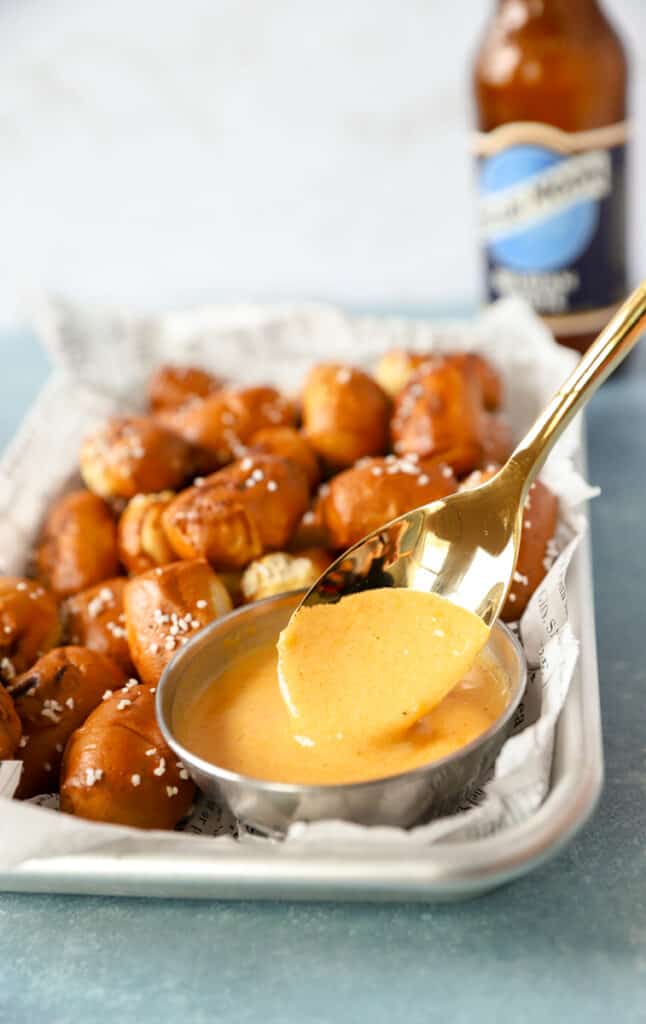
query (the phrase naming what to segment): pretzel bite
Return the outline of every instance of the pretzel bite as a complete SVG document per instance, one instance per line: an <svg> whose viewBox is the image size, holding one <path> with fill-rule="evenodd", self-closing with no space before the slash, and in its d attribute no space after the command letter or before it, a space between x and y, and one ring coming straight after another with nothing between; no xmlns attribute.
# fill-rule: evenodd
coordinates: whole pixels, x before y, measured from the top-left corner
<svg viewBox="0 0 646 1024"><path fill-rule="evenodd" d="M484 406L489 411L495 411L501 407L503 399L502 380L490 362L477 353L432 353L424 354L414 353L399 349L393 349L383 355L376 366L375 377L382 389L394 399L406 385L414 374L422 367L432 368L446 362L461 370L467 366L471 366L480 380Z"/></svg>
<svg viewBox="0 0 646 1024"><path fill-rule="evenodd" d="M522 532L517 562L510 589L501 614L502 621L513 622L521 617L531 597L546 575L555 554L554 536L556 531L559 507L556 495L539 480L532 484L524 506ZM484 483L494 475L498 467L488 466L486 470L473 472L461 485L461 489L468 489Z"/></svg>
<svg viewBox="0 0 646 1024"><path fill-rule="evenodd" d="M70 644L82 646L106 655L128 675L134 671L126 636L125 617L123 610L123 594L127 580L121 576L103 582L67 599L62 607L67 639Z"/></svg>
<svg viewBox="0 0 646 1024"><path fill-rule="evenodd" d="M186 441L199 448L202 455L202 471L212 470L225 465L233 459L244 455L245 446L254 434L264 427L292 425L295 419L294 405L274 388L265 386L224 390L201 401L192 402L178 409L162 410L157 417L159 421Z"/></svg>
<svg viewBox="0 0 646 1024"><path fill-rule="evenodd" d="M485 413L483 421L483 432L482 436L483 448L483 456L482 460L484 464L495 463L502 464L507 460L513 449L513 439L510 424L506 417L500 414Z"/></svg>
<svg viewBox="0 0 646 1024"><path fill-rule="evenodd" d="M167 508L174 496L173 491L164 491L157 494L139 494L131 499L121 515L118 525L118 546L120 560L130 574L137 575L157 566L167 564L176 558L168 542L161 521L163 511Z"/></svg>
<svg viewBox="0 0 646 1024"><path fill-rule="evenodd" d="M189 811L195 795L195 787L184 767L164 741L156 721L154 698L148 686L137 686L115 693L99 705L70 739L66 747L61 774L61 811L92 820L150 829L172 829Z"/></svg>
<svg viewBox="0 0 646 1024"><path fill-rule="evenodd" d="M214 619L230 611L233 605L225 586L203 559L173 563L133 578L127 583L124 594L124 603L128 641L133 662L142 681L149 685L155 685L175 652L195 633Z"/></svg>
<svg viewBox="0 0 646 1024"><path fill-rule="evenodd" d="M241 588L247 603L275 595L312 586L330 564L332 559L327 551L320 549L312 549L297 554L292 554L285 552L273 552L250 564L242 575Z"/></svg>
<svg viewBox="0 0 646 1024"><path fill-rule="evenodd" d="M2 682L9 682L18 674L30 667L40 656L58 642L60 629L57 607L53 598L40 583L18 577L0 577L0 690Z"/></svg>
<svg viewBox="0 0 646 1024"><path fill-rule="evenodd" d="M167 364L159 367L150 379L148 387L148 397L150 408L154 411L177 408L192 400L204 398L220 390L222 386L222 380L198 367Z"/></svg>
<svg viewBox="0 0 646 1024"><path fill-rule="evenodd" d="M9 693L0 685L0 761L12 759L19 747L22 731L20 720L15 710L13 700Z"/></svg>
<svg viewBox="0 0 646 1024"><path fill-rule="evenodd" d="M21 799L58 789L59 771L64 746L71 734L100 702L106 690L121 689L127 677L112 661L100 653L79 646L67 646L50 651L37 661L30 670L17 677L9 690L22 725L23 734L19 750L23 763L23 770L17 794Z"/></svg>
<svg viewBox="0 0 646 1024"><path fill-rule="evenodd" d="M467 363L460 369L446 359L420 367L397 398L391 428L394 450L398 453L416 453L421 457L438 456L449 464L458 475L469 472L480 464L483 457L484 420L481 383L473 365Z"/></svg>
<svg viewBox="0 0 646 1024"><path fill-rule="evenodd" d="M318 485L320 478L320 469L317 457L311 445L298 430L292 427L284 426L282 427L268 427L256 432L250 440L249 454L264 453L277 455L290 460L299 465L306 475L311 491Z"/></svg>
<svg viewBox="0 0 646 1024"><path fill-rule="evenodd" d="M199 486L195 486L178 495L163 514L163 525L172 547L180 558L205 558L217 569L240 569L269 550L279 550L285 547L309 502L309 492L306 479L299 466L278 456L257 454L248 456L206 478Z"/></svg>
<svg viewBox="0 0 646 1024"><path fill-rule="evenodd" d="M322 512L333 546L338 549L345 549L394 518L425 503L445 496L455 491L457 485L452 469L440 460L420 460L415 455L400 458L390 455L385 458L365 459L354 467L333 478L322 501Z"/></svg>
<svg viewBox="0 0 646 1024"><path fill-rule="evenodd" d="M86 484L90 490L104 498L130 498L139 493L152 493L179 487L196 468L196 455L187 442L151 418L140 416L112 417L84 440L80 452L80 470Z"/></svg>
<svg viewBox="0 0 646 1024"><path fill-rule="evenodd" d="M389 401L377 383L365 373L352 367L338 364L320 364L312 369L306 378L302 397L304 434L317 453L332 467L347 467L363 456L380 455L386 450L388 442Z"/></svg>
<svg viewBox="0 0 646 1024"><path fill-rule="evenodd" d="M103 580L116 576L118 572L117 535L116 526L109 505L90 491L78 490L64 495L52 505L46 518L35 556L37 575L58 597L65 597L85 589Z"/></svg>

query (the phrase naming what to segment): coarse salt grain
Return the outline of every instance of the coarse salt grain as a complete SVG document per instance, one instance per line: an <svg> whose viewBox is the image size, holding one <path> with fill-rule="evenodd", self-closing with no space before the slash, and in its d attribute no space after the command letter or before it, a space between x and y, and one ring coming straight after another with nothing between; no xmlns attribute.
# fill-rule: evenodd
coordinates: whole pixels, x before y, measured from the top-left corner
<svg viewBox="0 0 646 1024"><path fill-rule="evenodd" d="M269 480L267 483L267 490L271 492L276 492L278 489L278 485L276 481L274 480Z"/></svg>
<svg viewBox="0 0 646 1024"><path fill-rule="evenodd" d="M25 748L29 740L29 736L27 735L23 735L20 740L18 746L21 748Z"/></svg>
<svg viewBox="0 0 646 1024"><path fill-rule="evenodd" d="M134 773L133 775L132 773L130 780L132 785L136 787L140 785L141 781L141 777L139 773Z"/></svg>
<svg viewBox="0 0 646 1024"><path fill-rule="evenodd" d="M157 748L155 747L151 747L145 751L145 756L149 757L157 754Z"/></svg>
<svg viewBox="0 0 646 1024"><path fill-rule="evenodd" d="M98 768L94 769L89 767L85 772L85 776L84 781L86 786L91 787L102 778L104 773L102 769Z"/></svg>
<svg viewBox="0 0 646 1024"><path fill-rule="evenodd" d="M71 711L74 707L74 700L71 696L65 700L65 704Z"/></svg>
<svg viewBox="0 0 646 1024"><path fill-rule="evenodd" d="M512 592L510 592L508 596L509 601L513 603L514 602L516 601L516 595Z"/></svg>
<svg viewBox="0 0 646 1024"><path fill-rule="evenodd" d="M207 601L203 599L199 599L196 603L196 607L199 609L203 609L207 607Z"/></svg>
<svg viewBox="0 0 646 1024"><path fill-rule="evenodd" d="M167 796L170 798L178 794L179 790L177 786L167 786L166 789Z"/></svg>
<svg viewBox="0 0 646 1024"><path fill-rule="evenodd" d="M13 679L16 674L13 664L9 658L3 657L0 663L0 672L8 679Z"/></svg>
<svg viewBox="0 0 646 1024"><path fill-rule="evenodd" d="M131 700L124 698L119 701L116 706L116 710L123 710L132 704Z"/></svg>
<svg viewBox="0 0 646 1024"><path fill-rule="evenodd" d="M159 645L156 643L151 643L148 648L149 652L153 655L157 653L159 649Z"/></svg>
<svg viewBox="0 0 646 1024"><path fill-rule="evenodd" d="M20 591L25 591L28 589L28 585L25 581L21 581L16 584L16 589Z"/></svg>
<svg viewBox="0 0 646 1024"><path fill-rule="evenodd" d="M113 695L113 691L111 689L107 689L103 694L102 699L104 701L108 700Z"/></svg>
<svg viewBox="0 0 646 1024"><path fill-rule="evenodd" d="M417 481L418 485L423 486L427 485L430 480L429 476L426 474L419 474Z"/></svg>
<svg viewBox="0 0 646 1024"><path fill-rule="evenodd" d="M166 763L165 758L161 757L158 766L153 770L153 774L159 777L164 776L166 769Z"/></svg>
<svg viewBox="0 0 646 1024"><path fill-rule="evenodd" d="M523 523L523 528L526 529L530 529L532 525L531 521L526 519Z"/></svg>

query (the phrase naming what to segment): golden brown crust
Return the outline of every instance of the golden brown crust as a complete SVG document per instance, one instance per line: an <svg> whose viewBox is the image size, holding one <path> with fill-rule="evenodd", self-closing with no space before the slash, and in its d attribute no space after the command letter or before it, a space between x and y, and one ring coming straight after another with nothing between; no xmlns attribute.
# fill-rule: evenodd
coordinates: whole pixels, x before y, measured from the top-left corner
<svg viewBox="0 0 646 1024"><path fill-rule="evenodd" d="M110 507L102 499L88 491L78 490L64 495L49 508L35 556L38 577L59 597L65 597L83 590L105 579L116 576L118 572L117 531Z"/></svg>
<svg viewBox="0 0 646 1024"><path fill-rule="evenodd" d="M457 475L469 472L482 463L483 455L484 415L481 384L472 363L459 368L447 360L421 366L397 398L391 428L394 449L398 454L416 453L421 457L439 457L452 466Z"/></svg>
<svg viewBox="0 0 646 1024"><path fill-rule="evenodd" d="M293 404L275 388L265 386L224 390L206 399L195 401L175 410L162 410L157 417L160 422L200 450L201 454L201 467L203 471L216 469L243 455L245 446L252 436L266 426L288 426L294 423L295 411Z"/></svg>
<svg viewBox="0 0 646 1024"><path fill-rule="evenodd" d="M123 577L115 577L67 599L62 607L67 643L74 645L81 646L98 652L110 658L128 676L134 671L127 640L123 604L123 595L127 580Z"/></svg>
<svg viewBox="0 0 646 1024"><path fill-rule="evenodd" d="M139 494L131 499L121 515L118 525L118 546L120 560L131 575L136 575L175 560L175 555L168 541L162 525L162 514L175 496L173 491L164 491L157 494Z"/></svg>
<svg viewBox="0 0 646 1024"><path fill-rule="evenodd" d="M180 558L205 558L217 569L239 569L270 550L284 548L308 505L309 493L306 479L301 469L293 463L277 456L257 454L247 456L203 480L199 486L195 486L178 495L163 514L163 525L172 547Z"/></svg>
<svg viewBox="0 0 646 1024"><path fill-rule="evenodd" d="M112 417L85 438L80 451L80 471L89 489L103 498L130 498L139 493L150 493L177 489L195 471L197 455L188 443L150 417L138 416Z"/></svg>
<svg viewBox="0 0 646 1024"><path fill-rule="evenodd" d="M228 591L204 559L173 563L129 580L124 591L124 606L128 641L133 662L143 683L154 686L174 654L194 634L214 619L229 611L232 606Z"/></svg>
<svg viewBox="0 0 646 1024"><path fill-rule="evenodd" d="M558 498L542 481L537 481L531 486L523 512L523 525L517 563L512 582L501 616L503 621L512 622L520 618L533 594L545 576L553 558L554 537L557 525L559 506ZM498 467L489 465L485 470L473 472L461 485L461 489L468 489L484 483L494 475Z"/></svg>
<svg viewBox="0 0 646 1024"><path fill-rule="evenodd" d="M320 479L320 468L317 456L311 445L299 430L288 426L262 428L251 437L249 447L249 454L262 453L277 455L295 462L304 471L311 491L316 487Z"/></svg>
<svg viewBox="0 0 646 1024"><path fill-rule="evenodd" d="M18 677L9 689L24 732L19 753L23 761L23 770L17 794L21 799L43 793L58 789L59 769L65 744L72 733L100 702L106 690L122 688L126 675L111 661L103 655L83 647L67 646L50 651L37 661L30 670Z"/></svg>
<svg viewBox="0 0 646 1024"><path fill-rule="evenodd" d="M307 376L302 394L304 435L318 454L332 467L348 467L361 457L381 454L387 450L390 401L377 383L367 374L355 368L339 364L321 364L314 367Z"/></svg>
<svg viewBox="0 0 646 1024"><path fill-rule="evenodd" d="M0 761L12 759L18 750L22 732L20 720L16 712L12 698L5 688L0 684Z"/></svg>
<svg viewBox="0 0 646 1024"><path fill-rule="evenodd" d="M150 379L148 387L148 399L151 410L156 411L177 408L196 398L204 398L220 390L223 385L219 378L198 367L182 365L164 364L157 369Z"/></svg>
<svg viewBox="0 0 646 1024"><path fill-rule="evenodd" d="M389 396L396 398L413 376L421 367L432 368L446 362L461 370L469 365L474 369L480 381L485 409L496 412L503 404L503 387L501 378L490 362L478 353L430 353L424 354L414 353L400 349L394 349L385 353L380 359L375 372L375 378Z"/></svg>
<svg viewBox="0 0 646 1024"><path fill-rule="evenodd" d="M184 767L164 741L156 721L154 698L149 687L141 685L115 693L96 708L67 743L61 774L61 810L91 820L149 829L172 829L188 812L194 798L195 788Z"/></svg>
<svg viewBox="0 0 646 1024"><path fill-rule="evenodd" d="M296 554L284 552L273 552L250 564L242 576L241 587L246 603L295 590L311 587L331 563L332 558L328 551L321 549L309 549Z"/></svg>
<svg viewBox="0 0 646 1024"><path fill-rule="evenodd" d="M11 682L16 675L26 670L44 653L53 647L59 641L60 627L58 611L54 597L39 583L19 577L0 577L0 685Z"/></svg>
<svg viewBox="0 0 646 1024"><path fill-rule="evenodd" d="M438 459L420 460L414 456L399 458L391 455L385 458L365 459L356 466L330 480L322 500L322 512L333 546L342 551L392 519L427 502L443 497L455 491L457 485L452 470Z"/></svg>

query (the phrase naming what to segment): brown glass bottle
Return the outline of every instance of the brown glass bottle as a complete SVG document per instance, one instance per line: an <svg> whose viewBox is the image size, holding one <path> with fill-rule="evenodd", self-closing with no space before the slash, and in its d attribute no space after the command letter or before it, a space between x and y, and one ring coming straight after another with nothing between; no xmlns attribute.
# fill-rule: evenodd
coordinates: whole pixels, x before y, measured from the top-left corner
<svg viewBox="0 0 646 1024"><path fill-rule="evenodd" d="M479 211L489 299L514 292L525 296L544 317L560 340L583 352L627 290L625 154L628 130L626 122L627 62L622 43L596 0L499 0L475 59L473 78L479 132L474 143L478 157Z"/></svg>

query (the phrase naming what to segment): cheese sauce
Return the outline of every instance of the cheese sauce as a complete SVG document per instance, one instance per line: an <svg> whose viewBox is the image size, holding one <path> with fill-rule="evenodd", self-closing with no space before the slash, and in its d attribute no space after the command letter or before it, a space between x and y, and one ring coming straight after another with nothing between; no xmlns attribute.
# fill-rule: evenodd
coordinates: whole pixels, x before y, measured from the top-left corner
<svg viewBox="0 0 646 1024"><path fill-rule="evenodd" d="M481 735L500 717L509 700L509 680L489 650L481 650L489 632L477 618L439 598L409 591L385 590L353 595L333 606L317 606L293 617L280 641L282 667L289 689L290 711L279 686L277 649L272 643L242 655L186 705L175 708L173 726L180 743L209 762L247 776L277 782L332 784L368 780L407 771L453 753ZM352 672L345 674L343 653L352 660ZM346 619L353 624L351 631L342 626ZM290 656L285 660L285 637ZM296 664L302 674L292 673Z"/></svg>

